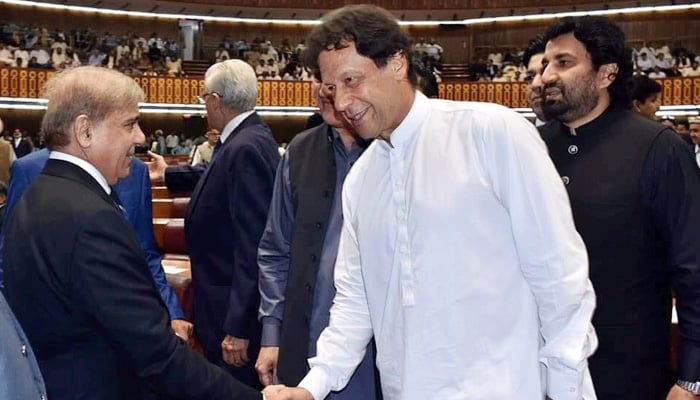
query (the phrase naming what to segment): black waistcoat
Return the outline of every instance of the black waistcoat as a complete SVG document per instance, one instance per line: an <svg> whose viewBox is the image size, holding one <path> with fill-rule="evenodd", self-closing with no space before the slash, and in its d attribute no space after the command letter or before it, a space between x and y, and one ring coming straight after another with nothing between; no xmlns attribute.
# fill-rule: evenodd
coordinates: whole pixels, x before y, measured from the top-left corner
<svg viewBox="0 0 700 400"><path fill-rule="evenodd" d="M291 190L294 218L291 241L290 264L281 332L278 368L278 377L282 383L296 386L308 370L309 323L312 309L315 284L323 245L335 191L336 179L336 166L333 150L332 135L328 125L324 124L301 133L289 145L289 158Z"/></svg>
<svg viewBox="0 0 700 400"><path fill-rule="evenodd" d="M599 340L598 350L589 360L594 385L599 399L661 399L669 387L669 366L671 289L665 262L664 248L660 245L649 210L643 205L640 187L645 160L654 140L663 129L661 125L643 118L627 110L611 107L595 120L577 129L574 136L564 124L554 122L539 128L548 147L551 157L567 188L576 226L587 247L590 266L590 277L596 293L597 305L593 321Z"/></svg>

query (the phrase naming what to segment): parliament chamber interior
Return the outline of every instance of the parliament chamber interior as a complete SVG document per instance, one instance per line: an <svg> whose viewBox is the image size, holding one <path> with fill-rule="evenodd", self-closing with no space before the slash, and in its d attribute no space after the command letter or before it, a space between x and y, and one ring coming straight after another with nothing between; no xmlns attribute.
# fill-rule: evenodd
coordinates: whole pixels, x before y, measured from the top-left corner
<svg viewBox="0 0 700 400"><path fill-rule="evenodd" d="M216 63L234 59L246 61L254 70L257 78L256 112L270 128L281 154L296 135L307 129L310 118L320 110L314 91L312 70L303 62L307 37L323 16L335 8L363 2L280 0L149 0L129 2L122 0L78 0L44 1L0 0L0 114L2 135L9 144L21 138L31 144L30 152L37 152L47 146L41 129L48 102L43 98L43 86L55 76L81 65L97 66L121 72L134 80L146 96L139 104L138 122L147 140L135 155L146 163L154 160L145 151L159 153L170 167L192 165L199 147L206 145L210 128L206 105L205 72ZM604 15L620 27L625 34L636 75L650 76L660 87L655 120L666 122L690 143L688 130L700 113L700 4L691 1L621 0L596 1L552 0L379 0L372 3L387 9L411 38L412 59L429 77L429 97L448 100L494 103L510 108L533 123L536 116L528 101L528 66L523 63L523 53L533 38L540 36L551 23L567 16ZM183 320L193 321L193 279L185 223L192 191L168 188L166 179L152 181L150 190L152 233L162 260L162 269L184 312ZM678 369L679 331L675 307L671 329L671 366ZM204 353L201 338L194 334L187 343L199 353ZM5 235L5 247L12 245L12 239ZM700 341L699 333L688 334Z"/></svg>

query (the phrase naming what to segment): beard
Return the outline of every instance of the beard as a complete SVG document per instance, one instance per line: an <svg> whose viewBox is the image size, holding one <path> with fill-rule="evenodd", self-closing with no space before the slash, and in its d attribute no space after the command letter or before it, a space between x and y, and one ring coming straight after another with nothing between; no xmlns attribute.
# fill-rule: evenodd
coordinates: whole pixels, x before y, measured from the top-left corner
<svg viewBox="0 0 700 400"><path fill-rule="evenodd" d="M597 88L595 73L584 76L584 77L569 84L566 84L560 80L546 85L543 90L542 110L546 120L556 120L566 123L577 120L591 112L597 106L599 99L599 94ZM559 90L561 99L547 99L546 92L550 88L555 88Z"/></svg>

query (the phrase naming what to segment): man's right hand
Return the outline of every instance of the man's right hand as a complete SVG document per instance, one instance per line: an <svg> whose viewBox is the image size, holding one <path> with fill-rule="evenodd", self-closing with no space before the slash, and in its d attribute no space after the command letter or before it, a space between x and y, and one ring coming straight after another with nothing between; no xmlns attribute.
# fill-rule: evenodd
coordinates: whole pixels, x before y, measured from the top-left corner
<svg viewBox="0 0 700 400"><path fill-rule="evenodd" d="M277 366L279 351L279 347L274 347L271 346L267 347L261 347L257 360L255 364L255 368L258 374L261 383L264 387L277 383Z"/></svg>
<svg viewBox="0 0 700 400"><path fill-rule="evenodd" d="M314 400L314 399L310 392L305 389L296 387L293 388L282 385L272 385L267 387L263 390L266 400Z"/></svg>
<svg viewBox="0 0 700 400"><path fill-rule="evenodd" d="M144 163L148 166L149 173L149 177L152 183L162 183L165 171L168 165L164 159L164 157L154 152L148 151L147 153L152 161Z"/></svg>

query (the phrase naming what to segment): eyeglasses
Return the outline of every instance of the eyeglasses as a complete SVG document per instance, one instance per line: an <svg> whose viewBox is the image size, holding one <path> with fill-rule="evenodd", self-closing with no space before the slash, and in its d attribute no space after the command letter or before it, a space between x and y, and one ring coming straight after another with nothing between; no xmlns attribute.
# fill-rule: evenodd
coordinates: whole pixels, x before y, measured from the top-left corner
<svg viewBox="0 0 700 400"><path fill-rule="evenodd" d="M218 92L213 91L211 92L206 92L201 95L202 96L197 96L198 103L201 104L205 104L206 102L207 97L211 95L217 95L218 97L222 97L221 96Z"/></svg>

